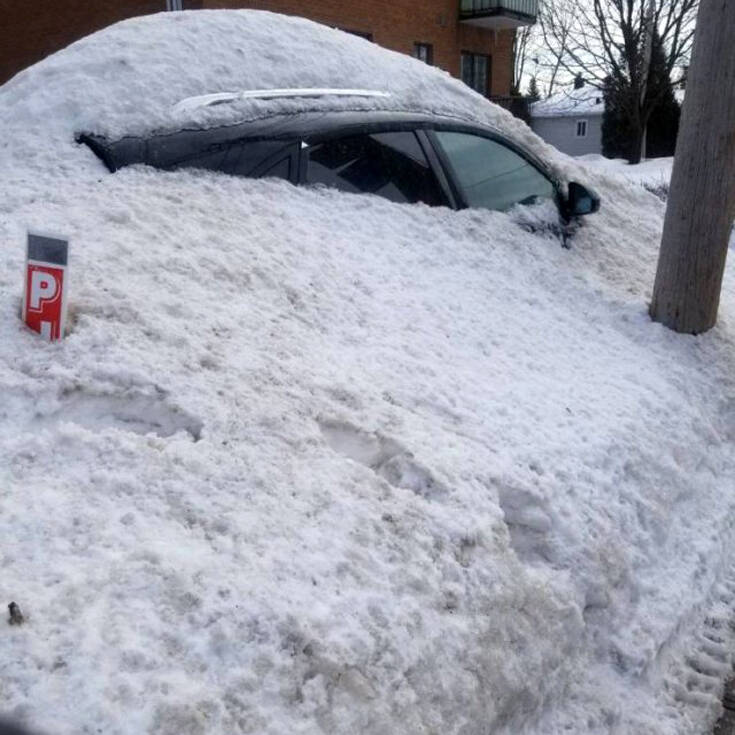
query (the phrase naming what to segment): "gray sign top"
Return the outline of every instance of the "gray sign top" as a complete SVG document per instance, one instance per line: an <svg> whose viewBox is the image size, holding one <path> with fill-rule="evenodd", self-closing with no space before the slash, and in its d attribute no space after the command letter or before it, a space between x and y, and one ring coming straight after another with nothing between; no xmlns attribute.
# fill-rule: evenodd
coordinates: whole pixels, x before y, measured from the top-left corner
<svg viewBox="0 0 735 735"><path fill-rule="evenodd" d="M68 242L64 240L55 238L28 233L28 259L31 260L44 262L60 266L66 266L68 257Z"/></svg>

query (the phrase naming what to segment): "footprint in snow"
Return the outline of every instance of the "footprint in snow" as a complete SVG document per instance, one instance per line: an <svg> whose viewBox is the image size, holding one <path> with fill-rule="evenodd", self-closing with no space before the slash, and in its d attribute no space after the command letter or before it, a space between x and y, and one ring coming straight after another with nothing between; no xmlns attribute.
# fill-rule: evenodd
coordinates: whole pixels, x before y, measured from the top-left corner
<svg viewBox="0 0 735 735"><path fill-rule="evenodd" d="M397 442L376 432L368 432L342 421L320 420L319 425L326 442L332 450L350 459L366 466L394 487L408 489L427 499L436 499L447 494L447 488L434 477L430 471L415 460L413 454Z"/></svg>

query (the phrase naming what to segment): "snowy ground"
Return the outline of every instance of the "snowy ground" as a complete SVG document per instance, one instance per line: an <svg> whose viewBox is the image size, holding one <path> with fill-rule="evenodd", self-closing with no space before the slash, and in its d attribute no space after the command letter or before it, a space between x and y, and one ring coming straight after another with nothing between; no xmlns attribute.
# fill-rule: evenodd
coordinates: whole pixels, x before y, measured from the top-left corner
<svg viewBox="0 0 735 735"><path fill-rule="evenodd" d="M735 455L735 299L728 267L718 328L699 338L674 335L647 318L664 205L640 185L560 156L556 168L599 189L605 209L584 222L567 251L550 235L527 233L517 215L395 205L383 200L195 172L166 173L135 167L110 175L72 133L96 124L111 130L169 122L168 105L184 96L255 84L254 60L268 48L265 86L362 86L394 89L393 106L451 108L513 132L542 155L554 154L526 128L434 69L345 35L264 14L201 11L131 21L77 44L0 88L0 169L4 186L0 207L0 526L3 599L17 601L29 619L22 627L0 626L0 691L3 710L49 732L165 735L322 733L478 735L488 733L707 734L716 716L733 640L728 624L735 595ZM44 344L18 321L25 227L68 233L72 243L72 332L61 345Z"/></svg>
<svg viewBox="0 0 735 735"><path fill-rule="evenodd" d="M631 166L625 159L609 159L596 154L590 154L574 159L592 168L611 174L619 175L633 182L644 185L651 190L662 190L668 187L673 165L673 158L660 158L647 160Z"/></svg>

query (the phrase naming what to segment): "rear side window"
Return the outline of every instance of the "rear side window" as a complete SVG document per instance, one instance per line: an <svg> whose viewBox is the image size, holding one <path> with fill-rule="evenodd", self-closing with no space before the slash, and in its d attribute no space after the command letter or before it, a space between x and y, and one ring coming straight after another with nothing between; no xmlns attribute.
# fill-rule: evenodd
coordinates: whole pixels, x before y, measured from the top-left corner
<svg viewBox="0 0 735 735"><path fill-rule="evenodd" d="M290 179L293 173L292 169L298 149L297 145L292 142L265 140L249 140L232 144L228 157L228 163L223 171L234 175L253 178L272 177Z"/></svg>
<svg viewBox="0 0 735 735"><path fill-rule="evenodd" d="M281 158L276 162L271 165L266 166L258 176L260 178L278 178L290 180L292 176L292 156L287 156Z"/></svg>
<svg viewBox="0 0 735 735"><path fill-rule="evenodd" d="M145 162L157 168L166 169L173 169L185 167L206 169L221 171L226 161L228 150L227 146L216 142L207 142L200 137L186 133L154 137L148 141L148 152Z"/></svg>
<svg viewBox="0 0 735 735"><path fill-rule="evenodd" d="M256 140L212 141L212 133L199 134L193 133L183 133L178 135L155 137L148 144L148 154L146 162L156 167L165 169L194 168L206 169L239 176L257 178L266 176L290 179L293 172L295 157L298 151L297 144L292 141L272 140Z"/></svg>
<svg viewBox="0 0 735 735"><path fill-rule="evenodd" d="M455 179L468 206L504 211L516 204L529 204L546 199L555 199L556 191L553 183L535 167L513 150L496 141L470 134L450 132L437 132L436 135L451 166Z"/></svg>
<svg viewBox="0 0 735 735"><path fill-rule="evenodd" d="M312 145L307 151L308 163L305 183L324 185L349 192L373 193L398 203L411 203L422 202L433 206L446 204L444 196L418 140L414 132L391 132L338 138Z"/></svg>

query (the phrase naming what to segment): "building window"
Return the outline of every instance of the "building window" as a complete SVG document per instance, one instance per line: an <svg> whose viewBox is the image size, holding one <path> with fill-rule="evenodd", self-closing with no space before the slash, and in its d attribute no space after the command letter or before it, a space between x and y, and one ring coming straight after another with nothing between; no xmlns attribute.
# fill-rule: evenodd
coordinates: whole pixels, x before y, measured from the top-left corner
<svg viewBox="0 0 735 735"><path fill-rule="evenodd" d="M369 32L354 30L346 28L341 28L339 29L345 32L357 36L369 41L373 42L373 34Z"/></svg>
<svg viewBox="0 0 735 735"><path fill-rule="evenodd" d="M183 10L183 0L166 0L167 11L178 11Z"/></svg>
<svg viewBox="0 0 735 735"><path fill-rule="evenodd" d="M578 120L576 124L576 137L583 138L587 137L587 120Z"/></svg>
<svg viewBox="0 0 735 735"><path fill-rule="evenodd" d="M418 59L429 65L433 65L433 45L426 43L420 43L416 42L414 46L413 56Z"/></svg>
<svg viewBox="0 0 735 735"><path fill-rule="evenodd" d="M461 77L463 82L479 93L485 96L489 94L491 66L491 56L467 52L462 52L461 57Z"/></svg>

